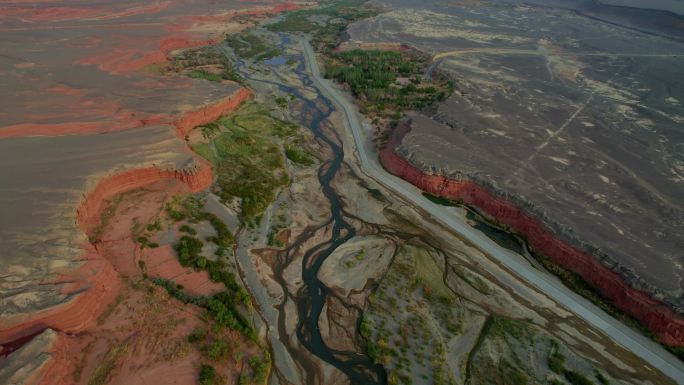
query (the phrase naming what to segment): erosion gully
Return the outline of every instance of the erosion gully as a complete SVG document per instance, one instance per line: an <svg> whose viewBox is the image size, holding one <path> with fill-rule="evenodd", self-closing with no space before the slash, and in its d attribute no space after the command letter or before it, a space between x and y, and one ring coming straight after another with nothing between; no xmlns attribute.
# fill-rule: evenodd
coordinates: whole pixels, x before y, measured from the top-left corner
<svg viewBox="0 0 684 385"><path fill-rule="evenodd" d="M354 352L346 352L330 349L326 344L321 334L318 324L326 300L332 293L318 278L318 272L323 263L336 248L355 236L357 230L346 221L339 196L331 184L343 164L344 149L337 135L326 130L325 125L332 127L328 119L334 110L333 104L318 90L306 71L303 60L300 56L299 65L294 71L304 85L316 91L316 98L312 100L305 97L299 89L281 82L254 78L244 60L237 58L237 72L251 83L266 83L276 87L285 94L291 95L303 105L294 118L303 126L308 128L319 142L325 144L330 150L331 157L323 162L318 171L318 178L322 191L330 206L330 222L324 225L332 225L331 238L305 251L302 263L302 272L303 286L295 299L298 312L298 321L296 332L299 343L307 349L310 353L344 373L350 380L352 384L387 384L387 376L383 366L374 363L367 355ZM279 326L280 338L288 349L292 357L307 371L306 380L307 384L314 385L320 368L307 356L291 345L285 331L284 300L279 307ZM315 231L305 231L284 254L284 258L274 269L275 277L286 294L287 285L282 276L282 272L291 258L292 251L314 235ZM279 33L281 49L291 41L287 35Z"/></svg>

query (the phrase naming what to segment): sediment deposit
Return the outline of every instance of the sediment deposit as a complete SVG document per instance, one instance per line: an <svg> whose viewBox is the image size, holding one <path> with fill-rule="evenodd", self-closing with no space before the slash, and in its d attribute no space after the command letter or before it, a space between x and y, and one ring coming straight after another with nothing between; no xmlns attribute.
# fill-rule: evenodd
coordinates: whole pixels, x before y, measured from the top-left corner
<svg viewBox="0 0 684 385"><path fill-rule="evenodd" d="M667 305L632 287L619 275L597 257L580 250L555 236L544 224L510 202L496 196L485 188L472 181L465 179L455 179L421 170L396 152L396 148L410 128L407 123L397 128L389 142L380 152L380 160L386 169L430 194L457 201L476 207L489 217L505 225L516 233L524 236L529 244L536 252L550 257L554 262L571 271L580 275L591 285L596 288L617 307L640 321L656 334L663 343L675 346L684 346L684 317L674 311Z"/></svg>

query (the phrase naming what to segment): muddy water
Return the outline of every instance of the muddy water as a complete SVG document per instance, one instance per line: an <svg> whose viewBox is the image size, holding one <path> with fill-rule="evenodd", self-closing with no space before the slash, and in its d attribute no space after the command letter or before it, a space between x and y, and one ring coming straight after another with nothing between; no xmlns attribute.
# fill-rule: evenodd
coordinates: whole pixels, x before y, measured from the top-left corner
<svg viewBox="0 0 684 385"><path fill-rule="evenodd" d="M318 325L322 310L330 293L328 288L318 279L318 272L323 263L336 248L356 235L356 231L346 220L341 207L340 197L331 184L343 164L344 149L337 137L331 137L325 127L331 114L334 110L333 104L317 89L308 74L301 56L295 72L305 86L316 90L317 96L312 100L304 96L299 89L277 81L265 81L252 77L247 65L242 61L238 61L237 68L240 74L250 82L263 82L275 86L282 92L293 96L300 107L294 118L303 126L308 128L319 142L325 144L330 150L330 158L323 162L318 171L318 178L322 191L330 206L331 237L306 251L302 263L302 272L303 286L295 298L298 312L298 321L296 332L299 343L315 356L338 369L348 377L352 384L387 384L387 376L383 367L374 363L367 355L354 352L333 351L326 345ZM294 347L285 343L294 359L307 370L306 383L312 385L317 383L319 367ZM287 340L284 324L284 301L279 310L281 314L279 329L282 342ZM287 263L274 269L277 281L287 293L287 287L281 273ZM313 232L306 232L295 242L295 246L307 241ZM281 35L282 45L288 44L289 38L285 35Z"/></svg>

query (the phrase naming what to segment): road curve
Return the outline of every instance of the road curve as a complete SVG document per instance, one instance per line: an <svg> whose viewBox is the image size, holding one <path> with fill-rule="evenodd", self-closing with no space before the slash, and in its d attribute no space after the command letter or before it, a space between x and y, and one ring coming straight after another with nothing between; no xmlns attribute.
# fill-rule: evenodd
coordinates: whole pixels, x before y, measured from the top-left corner
<svg viewBox="0 0 684 385"><path fill-rule="evenodd" d="M441 207L426 199L419 190L405 181L387 172L379 163L377 157L367 155L373 153L370 149L371 142L366 139L355 107L327 80L321 76L316 57L308 41L303 40L303 51L306 64L312 75L313 80L319 87L344 113L346 126L352 135L356 146L356 152L362 171L382 185L427 212L435 219L475 245L481 250L495 259L511 271L590 324L678 383L684 385L684 364L658 344L633 330L612 317L582 297L573 292L549 274L538 270L512 256L510 251L502 248L484 235L467 224L462 218L451 215Z"/></svg>

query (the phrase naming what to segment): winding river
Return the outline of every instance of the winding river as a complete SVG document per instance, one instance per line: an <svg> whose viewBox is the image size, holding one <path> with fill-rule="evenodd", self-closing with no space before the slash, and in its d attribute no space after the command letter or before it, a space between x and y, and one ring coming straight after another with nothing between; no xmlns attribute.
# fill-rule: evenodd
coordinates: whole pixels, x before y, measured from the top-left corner
<svg viewBox="0 0 684 385"><path fill-rule="evenodd" d="M355 236L356 230L347 222L343 213L339 196L331 184L344 162L344 149L338 138L330 137L323 127L334 110L333 104L318 88L306 66L302 55L299 66L294 71L304 85L316 91L316 97L312 100L304 96L300 89L291 86L282 82L258 79L253 76L244 60L238 58L237 67L239 74L252 83L267 83L278 88L282 93L291 95L303 106L294 116L302 126L307 127L318 141L325 144L330 150L331 157L323 162L318 170L318 179L324 195L330 206L330 214L331 238L305 251L302 263L302 272L303 286L295 299L298 312L298 322L296 332L299 343L312 354L343 372L355 384L387 384L387 376L383 366L373 363L369 356L353 352L347 352L332 350L326 345L318 325L320 317L330 291L318 278L318 271L328 256L339 246ZM307 369L307 384L312 385L316 384L318 366L306 361L310 360L286 342L291 356L298 360L300 365ZM312 236L314 232L306 232L285 251L285 262L289 261L290 253ZM275 278L286 293L287 287L282 275L282 271L288 263L281 263L275 270ZM284 312L285 300L279 308L281 316L279 328L281 335L281 340L285 341ZM289 36L280 34L281 48L290 42Z"/></svg>

